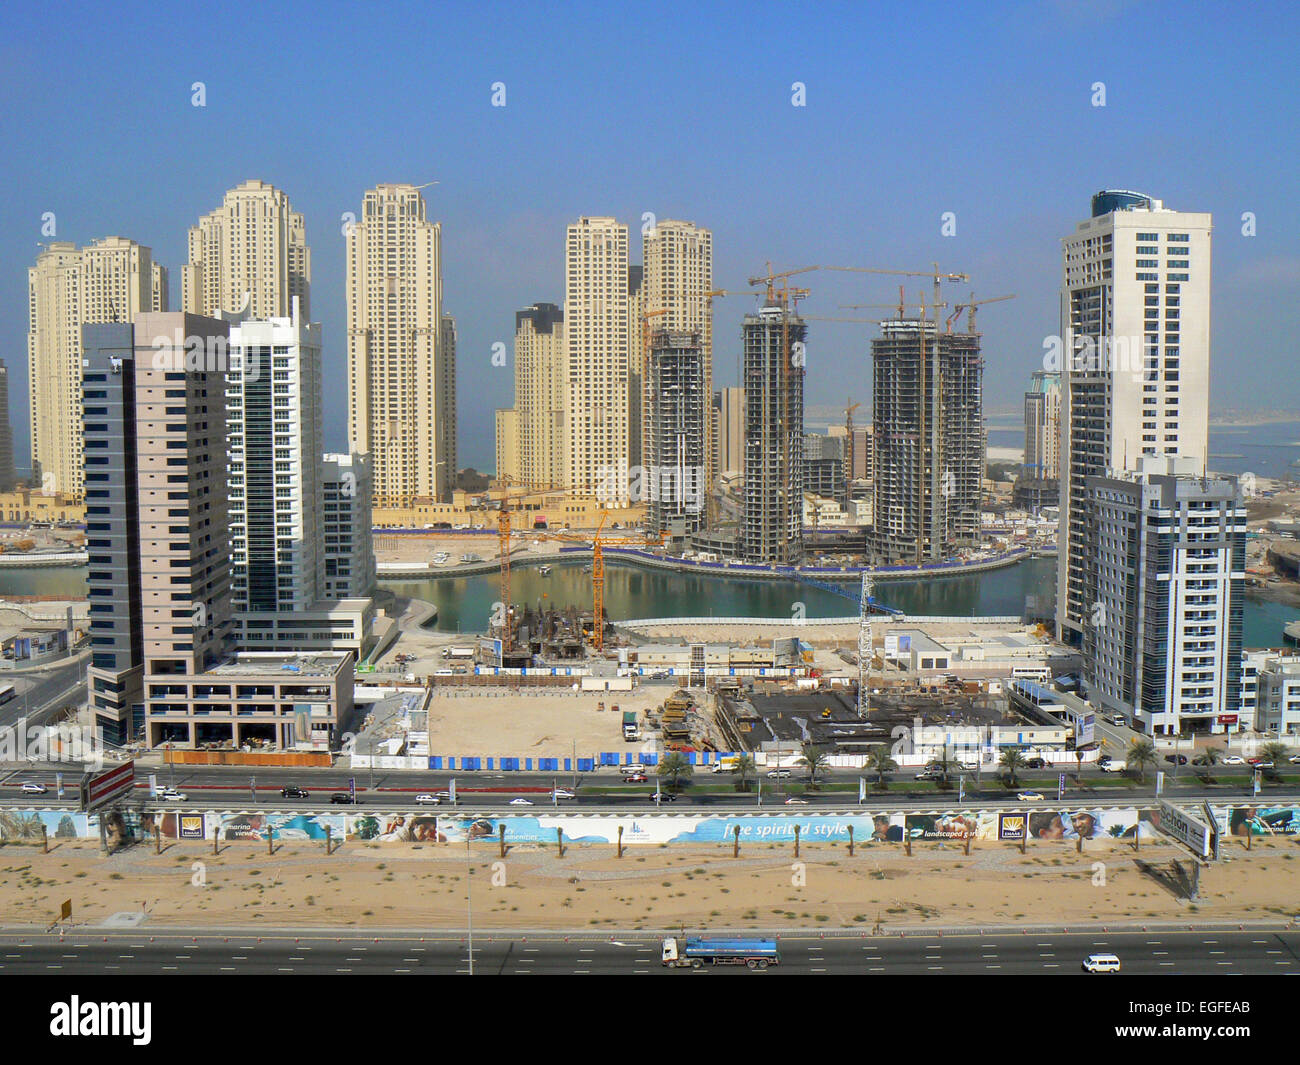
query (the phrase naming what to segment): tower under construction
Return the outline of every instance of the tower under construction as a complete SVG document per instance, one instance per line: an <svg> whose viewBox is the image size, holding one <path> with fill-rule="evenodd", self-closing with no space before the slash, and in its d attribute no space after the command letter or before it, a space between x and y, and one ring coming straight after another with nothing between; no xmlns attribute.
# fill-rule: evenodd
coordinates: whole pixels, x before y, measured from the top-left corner
<svg viewBox="0 0 1300 1065"><path fill-rule="evenodd" d="M706 377L700 332L660 329L652 333L647 368L649 387L647 391L648 415L642 476L651 482L643 486L642 497L648 500L648 530L678 537L699 531L703 524L707 488L708 419L711 415L711 398Z"/></svg>
<svg viewBox="0 0 1300 1065"><path fill-rule="evenodd" d="M883 336L873 341L874 549L881 562L918 563L943 560L959 547L977 543L985 449L982 414L982 367L979 333L940 333L935 323L919 319L882 322Z"/></svg>
<svg viewBox="0 0 1300 1065"><path fill-rule="evenodd" d="M744 316L742 331L745 402L745 466L743 556L750 561L792 564L802 558L802 465L804 418L803 397L805 321L777 300L771 298L759 312Z"/></svg>

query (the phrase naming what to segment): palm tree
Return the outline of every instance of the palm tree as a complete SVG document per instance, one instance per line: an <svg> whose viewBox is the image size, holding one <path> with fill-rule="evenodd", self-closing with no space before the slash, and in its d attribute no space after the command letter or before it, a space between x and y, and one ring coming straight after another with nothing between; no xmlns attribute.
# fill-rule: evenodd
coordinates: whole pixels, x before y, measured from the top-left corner
<svg viewBox="0 0 1300 1065"><path fill-rule="evenodd" d="M751 756L744 753L742 753L736 756L733 772L739 774L738 789L742 791L747 791L747 778L749 774L753 772L755 768L755 764Z"/></svg>
<svg viewBox="0 0 1300 1065"><path fill-rule="evenodd" d="M1193 764L1203 768L1198 774L1203 781L1211 781L1213 777L1212 768L1220 762L1225 752L1223 748L1207 747L1202 754L1193 760Z"/></svg>
<svg viewBox="0 0 1300 1065"><path fill-rule="evenodd" d="M809 789L815 789L817 773L829 770L829 759L825 752L812 742L806 742L801 745L802 754L796 763L807 767L809 774Z"/></svg>
<svg viewBox="0 0 1300 1065"><path fill-rule="evenodd" d="M1271 767L1263 772L1271 779L1277 779L1282 765L1286 763L1288 755L1288 749L1286 745L1277 741L1272 741L1263 745L1260 750L1260 755L1265 763L1269 763Z"/></svg>
<svg viewBox="0 0 1300 1065"><path fill-rule="evenodd" d="M666 777L670 778L670 789L676 791L679 787L679 777L684 776L690 776L693 772L693 767L685 756L678 752L669 752L658 762L657 773L661 778Z"/></svg>
<svg viewBox="0 0 1300 1065"><path fill-rule="evenodd" d="M933 757L927 764L927 768L934 769L940 772L942 785L946 787L949 782L949 775L957 765L956 759L952 758L946 745L940 754Z"/></svg>
<svg viewBox="0 0 1300 1065"><path fill-rule="evenodd" d="M1148 765L1154 767L1157 763L1157 757L1154 745L1151 741L1143 738L1136 738L1131 743L1126 754L1126 761L1128 766L1134 766L1138 768L1141 782L1145 782L1145 770Z"/></svg>
<svg viewBox="0 0 1300 1065"><path fill-rule="evenodd" d="M889 748L884 745L875 745L868 750L867 765L877 773L878 784L885 785L884 777L885 773L897 770L899 767L891 755Z"/></svg>
<svg viewBox="0 0 1300 1065"><path fill-rule="evenodd" d="M1023 755L1024 748L1012 746L1003 750L999 763L1006 774L1007 787L1015 787L1018 783L1018 772L1025 768L1026 764Z"/></svg>

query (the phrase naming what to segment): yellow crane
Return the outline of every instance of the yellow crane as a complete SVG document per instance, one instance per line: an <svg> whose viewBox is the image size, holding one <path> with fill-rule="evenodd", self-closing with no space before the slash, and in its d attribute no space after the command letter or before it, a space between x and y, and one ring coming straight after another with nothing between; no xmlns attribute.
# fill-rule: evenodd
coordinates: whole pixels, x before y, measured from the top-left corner
<svg viewBox="0 0 1300 1065"><path fill-rule="evenodd" d="M851 403L846 409L846 419L845 423L846 435L846 463L845 492L846 506L851 500L851 487L853 480L855 465L855 451L853 417L853 412L861 407L861 403Z"/></svg>
<svg viewBox="0 0 1300 1065"><path fill-rule="evenodd" d="M623 536L611 537L603 535L603 528L607 515L603 513L597 528L592 534L577 532L556 532L542 531L534 534L540 539L587 543L592 543L593 626L592 631L592 645L598 652L603 648L604 626L604 572L603 545L622 544L641 546L657 546L664 542L663 534L646 532L643 536Z"/></svg>
<svg viewBox="0 0 1300 1065"><path fill-rule="evenodd" d="M511 618L511 545L512 525L509 489L515 486L537 491L561 491L555 485L540 485L508 477L497 477L496 482L505 490L498 514L498 536L499 548L502 642L503 654L512 649L514 628Z"/></svg>
<svg viewBox="0 0 1300 1065"><path fill-rule="evenodd" d="M1014 294L975 300L973 292L969 301L956 304L952 312L948 317L945 323L945 331L951 333L953 321L964 310L968 311L968 333L975 333L975 317L977 308L986 304L994 303L1016 298Z"/></svg>

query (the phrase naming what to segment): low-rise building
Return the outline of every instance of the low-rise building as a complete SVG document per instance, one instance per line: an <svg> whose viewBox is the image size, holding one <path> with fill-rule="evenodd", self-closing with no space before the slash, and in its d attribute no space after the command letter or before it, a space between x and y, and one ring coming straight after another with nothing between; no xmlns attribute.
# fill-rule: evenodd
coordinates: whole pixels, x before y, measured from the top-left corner
<svg viewBox="0 0 1300 1065"><path fill-rule="evenodd" d="M355 659L350 652L311 653L239 653L199 673L156 674L145 677L147 744L153 748L171 745L186 749L277 748L283 750L326 750L337 747L342 730L351 724Z"/></svg>
<svg viewBox="0 0 1300 1065"><path fill-rule="evenodd" d="M1256 730L1273 734L1293 742L1300 737L1300 656L1266 651L1266 656L1258 668L1254 725Z"/></svg>

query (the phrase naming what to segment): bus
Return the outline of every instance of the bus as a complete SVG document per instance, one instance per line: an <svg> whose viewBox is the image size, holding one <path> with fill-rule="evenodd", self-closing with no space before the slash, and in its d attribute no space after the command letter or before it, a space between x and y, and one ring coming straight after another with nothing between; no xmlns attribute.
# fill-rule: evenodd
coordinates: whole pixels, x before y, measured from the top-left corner
<svg viewBox="0 0 1300 1065"><path fill-rule="evenodd" d="M8 684L4 685L0 685L0 705L3 705L13 700L16 696L16 691L13 684Z"/></svg>

